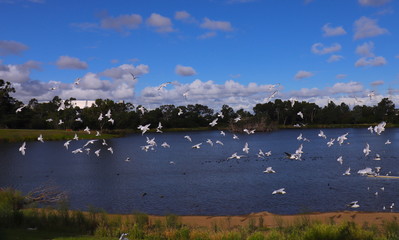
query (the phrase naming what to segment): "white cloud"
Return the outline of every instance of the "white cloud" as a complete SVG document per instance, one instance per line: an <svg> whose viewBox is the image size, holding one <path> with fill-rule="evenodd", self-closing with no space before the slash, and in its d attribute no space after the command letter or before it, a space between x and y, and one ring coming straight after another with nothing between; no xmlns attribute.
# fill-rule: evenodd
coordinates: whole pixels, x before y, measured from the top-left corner
<svg viewBox="0 0 399 240"><path fill-rule="evenodd" d="M204 17L203 22L200 26L202 28L208 29L211 30L217 30L229 32L229 31L233 31L233 27L232 27L230 22L226 21L218 21L210 20L209 18L205 18Z"/></svg>
<svg viewBox="0 0 399 240"><path fill-rule="evenodd" d="M318 54L321 55L330 53L335 52L341 50L341 45L337 43L335 43L328 47L326 45L326 47L321 43L316 43L312 45L311 50L314 54Z"/></svg>
<svg viewBox="0 0 399 240"><path fill-rule="evenodd" d="M61 69L86 69L88 68L88 64L85 62L78 59L78 58L66 56L60 56L56 63L57 67Z"/></svg>
<svg viewBox="0 0 399 240"><path fill-rule="evenodd" d="M374 43L372 42L367 42L359 46L357 46L356 51L357 54L364 57L371 57L375 56L373 52L374 48Z"/></svg>
<svg viewBox="0 0 399 240"><path fill-rule="evenodd" d="M339 82L341 83L335 83L331 88L327 88L329 92L333 94L344 93L355 93L360 92L364 90L362 84L358 82L351 82L345 83Z"/></svg>
<svg viewBox="0 0 399 240"><path fill-rule="evenodd" d="M385 58L381 56L376 56L378 57L372 57L366 58L368 57L363 57L356 61L355 65L356 67L367 66L381 66L387 64L387 62Z"/></svg>
<svg viewBox="0 0 399 240"><path fill-rule="evenodd" d="M21 83L30 81L30 74L32 69L40 70L40 63L36 61L29 61L25 63L18 65L9 64L7 65L0 65L0 79L14 83Z"/></svg>
<svg viewBox="0 0 399 240"><path fill-rule="evenodd" d="M295 79L301 79L310 77L314 75L312 72L310 72L301 70L297 72L295 76Z"/></svg>
<svg viewBox="0 0 399 240"><path fill-rule="evenodd" d="M161 16L161 15L156 13L152 13L148 19L146 21L148 26L155 27L155 31L162 33L172 32L175 31L173 28L171 20L169 18Z"/></svg>
<svg viewBox="0 0 399 240"><path fill-rule="evenodd" d="M341 60L342 58L343 60L343 56L339 55L331 55L327 60L327 62L331 63L332 62L336 62Z"/></svg>
<svg viewBox="0 0 399 240"><path fill-rule="evenodd" d="M200 39L206 39L211 38L216 36L217 34L216 32L212 31L213 32L208 32L203 34L198 37Z"/></svg>
<svg viewBox="0 0 399 240"><path fill-rule="evenodd" d="M24 51L28 49L29 48L25 45L21 43L15 41L5 40L0 40L0 56L15 55L19 55Z"/></svg>
<svg viewBox="0 0 399 240"><path fill-rule="evenodd" d="M174 18L177 20L188 23L192 23L197 22L195 18L190 15L187 11L176 11L175 14Z"/></svg>
<svg viewBox="0 0 399 240"><path fill-rule="evenodd" d="M291 96L302 97L300 98L307 97L315 97L324 95L323 91L317 88L313 88L309 89L307 88L303 88L299 90L291 91L290 94Z"/></svg>
<svg viewBox="0 0 399 240"><path fill-rule="evenodd" d="M116 17L108 16L104 17L106 18L101 19L100 27L104 29L110 29L118 32L122 32L138 28L139 26L142 22L142 18L140 15L136 14L133 14L129 15L121 15Z"/></svg>
<svg viewBox="0 0 399 240"><path fill-rule="evenodd" d="M337 74L336 77L338 79L343 79L347 77L347 75L345 74Z"/></svg>
<svg viewBox="0 0 399 240"><path fill-rule="evenodd" d="M324 32L323 36L327 37L334 36L345 35L346 33L346 32L342 26L334 27L330 27L330 23L326 23L322 28L323 32Z"/></svg>
<svg viewBox="0 0 399 240"><path fill-rule="evenodd" d="M187 66L177 65L175 69L175 73L181 76L191 76L197 74L194 68L193 68L189 66Z"/></svg>
<svg viewBox="0 0 399 240"><path fill-rule="evenodd" d="M363 6L380 6L390 2L392 0L358 0L359 4Z"/></svg>
<svg viewBox="0 0 399 240"><path fill-rule="evenodd" d="M370 85L375 86L379 86L384 84L384 81L382 80L378 80L370 83L372 84Z"/></svg>
<svg viewBox="0 0 399 240"><path fill-rule="evenodd" d="M378 26L377 21L378 20L368 18L363 16L362 17L355 21L354 26L355 35L354 33L354 39L359 39L377 36L380 35L389 33L387 29L382 28Z"/></svg>

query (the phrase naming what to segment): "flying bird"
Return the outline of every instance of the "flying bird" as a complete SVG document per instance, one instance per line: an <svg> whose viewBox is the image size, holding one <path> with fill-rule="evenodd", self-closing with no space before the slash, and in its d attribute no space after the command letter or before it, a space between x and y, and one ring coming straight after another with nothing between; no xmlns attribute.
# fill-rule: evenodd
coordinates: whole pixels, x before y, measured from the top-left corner
<svg viewBox="0 0 399 240"><path fill-rule="evenodd" d="M286 194L285 189L286 188L283 188L276 190L272 192L273 195L278 194Z"/></svg>
<svg viewBox="0 0 399 240"><path fill-rule="evenodd" d="M37 139L39 141L43 143L44 141L41 133Z"/></svg>
<svg viewBox="0 0 399 240"><path fill-rule="evenodd" d="M23 156L24 155L25 155L26 146L26 142L25 141L19 149L19 150Z"/></svg>
<svg viewBox="0 0 399 240"><path fill-rule="evenodd" d="M267 167L266 170L262 171L265 173L276 173L276 171L271 168L273 167Z"/></svg>

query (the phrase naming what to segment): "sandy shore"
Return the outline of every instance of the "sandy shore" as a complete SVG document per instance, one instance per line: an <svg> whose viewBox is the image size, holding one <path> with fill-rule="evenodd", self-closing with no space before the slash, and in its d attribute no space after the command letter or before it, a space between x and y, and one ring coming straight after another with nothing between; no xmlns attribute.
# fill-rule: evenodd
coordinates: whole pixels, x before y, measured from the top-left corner
<svg viewBox="0 0 399 240"><path fill-rule="evenodd" d="M257 226L259 226L259 219L263 217L263 227L271 227L286 226L297 223L304 220L317 221L325 223L331 223L333 222L338 224L350 221L360 225L368 224L371 225L381 226L384 221L398 221L399 217L399 212L367 212L345 211L341 212L314 213L293 215L279 215L266 212L255 213L247 215L237 216L180 216L180 221L185 225L193 227L213 227L216 223L218 227L226 228L230 228L238 226L248 226L251 222ZM153 222L157 220L165 221L165 216L150 216L150 221Z"/></svg>

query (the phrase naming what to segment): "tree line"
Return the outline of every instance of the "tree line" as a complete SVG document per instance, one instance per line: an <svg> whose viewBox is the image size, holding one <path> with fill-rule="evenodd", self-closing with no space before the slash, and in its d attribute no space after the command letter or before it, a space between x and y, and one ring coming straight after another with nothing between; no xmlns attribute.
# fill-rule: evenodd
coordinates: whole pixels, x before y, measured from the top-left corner
<svg viewBox="0 0 399 240"><path fill-rule="evenodd" d="M96 99L94 105L82 109L72 103L77 99L73 98L63 100L56 95L51 101L41 103L35 98L31 99L27 105L11 96L15 91L10 82L0 79L0 128L39 129L66 129L79 130L87 126L91 129L103 130L122 129L136 129L140 125L151 124L151 128L156 128L160 121L164 128L189 128L210 127L209 123L218 118L216 128L226 128L237 131L246 128L254 128L260 131L266 131L279 126L306 125L355 124L372 124L384 121L395 124L399 123L398 111L391 100L384 98L375 106L357 105L351 109L346 103L336 104L332 101L322 108L316 104L303 101L297 101L293 104L287 100L275 99L274 102L260 103L253 107L253 113L242 109L235 111L232 107L225 105L217 112L207 106L199 104L190 104L185 106L163 105L151 110L145 109L142 105L135 106L128 102L118 102L108 99ZM100 114L106 114L109 110L112 115L113 122L108 118L104 117L99 121ZM240 121L235 121L236 117L241 117ZM298 113L303 113L303 119Z"/></svg>

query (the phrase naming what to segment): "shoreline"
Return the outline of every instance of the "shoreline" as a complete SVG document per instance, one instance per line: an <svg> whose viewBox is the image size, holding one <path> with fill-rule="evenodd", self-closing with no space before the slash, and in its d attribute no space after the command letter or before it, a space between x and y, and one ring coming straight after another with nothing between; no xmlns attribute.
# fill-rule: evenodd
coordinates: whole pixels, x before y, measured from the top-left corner
<svg viewBox="0 0 399 240"><path fill-rule="evenodd" d="M388 222L392 221L399 222L399 212L373 212L351 211L336 211L334 212L317 212L300 214L286 215L275 214L268 212L264 212L252 213L244 215L220 216L192 215L176 215L182 224L190 227L211 228L216 225L223 228L228 229L239 227L248 226L252 224L258 226L262 221L263 226L268 228L285 227L292 225L299 222L319 222L327 224L339 224L347 222L353 222L358 225L362 226L366 224L380 226L382 226L384 222ZM167 216L155 215L148 215L150 223L153 223L157 221L165 221ZM128 218L135 215L133 214L106 214L112 218L117 217Z"/></svg>

